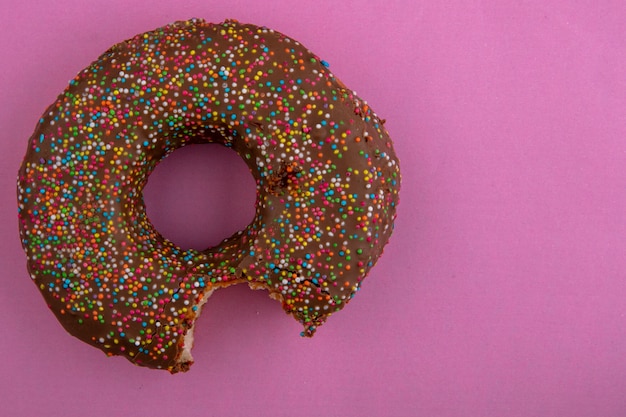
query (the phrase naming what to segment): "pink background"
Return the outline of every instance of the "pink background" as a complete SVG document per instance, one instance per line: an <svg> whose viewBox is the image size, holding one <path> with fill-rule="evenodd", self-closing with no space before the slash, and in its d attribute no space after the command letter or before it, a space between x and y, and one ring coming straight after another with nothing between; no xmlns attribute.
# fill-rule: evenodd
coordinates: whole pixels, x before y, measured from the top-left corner
<svg viewBox="0 0 626 417"><path fill-rule="evenodd" d="M626 3L622 0L536 1L470 0L432 1L407 0L343 1L65 1L3 0L0 10L0 193L0 252L2 267L0 286L0 411L6 416L102 416L125 415L168 416L626 416ZM353 302L321 328L313 340L299 338L300 327L263 293L236 286L216 293L197 326L196 362L189 373L174 375L135 367L122 358L111 358L67 335L51 314L27 274L17 231L15 178L29 136L44 108L56 98L71 77L114 43L169 22L196 16L217 22L229 17L274 28L299 40L331 64L331 69L385 118L402 163L403 187L396 231L384 255ZM150 214L161 231L181 245L197 247L216 242L251 220L254 185L241 160L227 149L208 147L179 151L157 169L145 193ZM230 195L241 186L241 196Z"/></svg>

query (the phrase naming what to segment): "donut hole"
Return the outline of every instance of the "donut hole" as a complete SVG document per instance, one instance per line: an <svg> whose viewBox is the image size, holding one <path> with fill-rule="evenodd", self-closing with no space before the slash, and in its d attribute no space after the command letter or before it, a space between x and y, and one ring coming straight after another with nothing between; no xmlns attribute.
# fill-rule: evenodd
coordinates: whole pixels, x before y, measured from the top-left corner
<svg viewBox="0 0 626 417"><path fill-rule="evenodd" d="M203 250L218 245L222 240L247 227L252 221L255 215L256 186L255 181L246 164L236 152L219 144L194 144L177 150L160 162L149 177L143 193L147 216L158 232L167 239L183 249Z"/></svg>

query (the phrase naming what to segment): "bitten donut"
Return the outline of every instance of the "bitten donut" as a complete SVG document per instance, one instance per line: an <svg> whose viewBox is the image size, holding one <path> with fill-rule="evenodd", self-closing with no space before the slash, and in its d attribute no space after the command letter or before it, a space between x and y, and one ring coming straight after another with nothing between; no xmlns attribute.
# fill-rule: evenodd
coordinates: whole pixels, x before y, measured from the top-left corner
<svg viewBox="0 0 626 417"><path fill-rule="evenodd" d="M311 336L328 317L348 304L381 254L393 230L400 183L399 164L383 122L364 101L332 75L327 64L296 41L267 28L227 21L217 25L193 19L165 26L113 46L70 81L69 86L44 113L30 139L18 180L19 227L30 274L52 311L69 333L111 355L123 355L137 365L185 372L192 363L193 326L203 305L215 289L244 282L254 289L264 289L303 325L304 336ZM256 216L246 229L205 250L183 250L159 234L147 218L142 191L152 170L164 157L183 146L211 142L230 147L244 159L257 183Z"/></svg>

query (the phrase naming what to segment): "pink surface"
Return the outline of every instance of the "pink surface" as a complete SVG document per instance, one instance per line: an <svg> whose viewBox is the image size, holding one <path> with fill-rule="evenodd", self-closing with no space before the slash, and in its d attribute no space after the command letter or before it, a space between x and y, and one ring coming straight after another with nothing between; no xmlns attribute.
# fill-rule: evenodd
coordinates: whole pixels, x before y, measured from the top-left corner
<svg viewBox="0 0 626 417"><path fill-rule="evenodd" d="M623 1L328 1L183 1L19 1L0 6L0 141L1 232L0 337L0 411L6 416L111 416L115 415L198 416L626 416L626 47L626 7ZM189 373L174 375L135 367L122 358L111 358L67 335L49 311L28 276L17 232L15 178L29 136L43 110L65 86L68 80L113 43L169 22L196 16L217 22L229 17L275 28L301 41L331 64L331 69L385 118L402 163L403 185L397 229L384 255L353 302L321 328L312 340L299 338L300 327L263 293L236 286L216 293L197 326L196 362ZM229 151L208 148L198 152L177 153L156 170L146 194L151 215L161 231L182 245L199 246L218 240L250 221L254 188L243 164ZM206 178L209 174L225 179L226 187ZM232 197L230 190L241 185L242 195Z"/></svg>

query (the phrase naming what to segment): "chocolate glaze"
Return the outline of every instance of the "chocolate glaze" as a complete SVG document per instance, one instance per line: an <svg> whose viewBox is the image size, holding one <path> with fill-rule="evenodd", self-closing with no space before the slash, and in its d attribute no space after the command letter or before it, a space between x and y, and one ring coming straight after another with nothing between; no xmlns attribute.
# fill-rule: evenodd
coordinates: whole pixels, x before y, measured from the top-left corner
<svg viewBox="0 0 626 417"><path fill-rule="evenodd" d="M227 21L217 25L194 19L160 28L115 45L77 75L43 115L31 137L18 180L20 234L32 278L62 325L73 335L111 355L123 355L136 364L175 372L187 370L192 361L187 339L200 308L214 289L237 283L268 290L304 327L303 335L310 336L333 313L343 308L376 262L392 232L400 182L399 165L385 127L368 105L333 76L323 61L294 40L267 28ZM159 234L147 218L141 189L158 162L177 149L190 144L216 142L235 150L248 165L257 185L256 217L246 229L203 251L181 249Z"/></svg>

